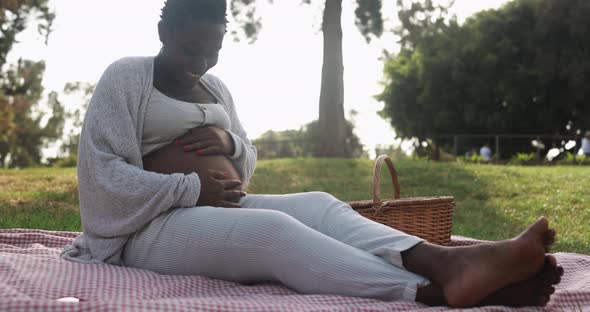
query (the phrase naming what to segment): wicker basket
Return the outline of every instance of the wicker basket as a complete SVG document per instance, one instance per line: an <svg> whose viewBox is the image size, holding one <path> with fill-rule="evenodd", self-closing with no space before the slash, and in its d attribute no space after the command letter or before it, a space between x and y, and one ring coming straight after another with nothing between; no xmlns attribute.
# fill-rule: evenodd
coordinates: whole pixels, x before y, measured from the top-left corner
<svg viewBox="0 0 590 312"><path fill-rule="evenodd" d="M373 200L349 202L352 207L363 216L375 221L389 226L406 233L420 237L434 244L445 245L449 245L452 228L452 223L453 211L455 207L454 198L450 196L409 198L400 198L400 188L396 171L390 158L386 155L382 155L376 158L373 175ZM394 189L394 199L382 201L379 197L380 191L380 172L384 161L386 163L391 175Z"/></svg>

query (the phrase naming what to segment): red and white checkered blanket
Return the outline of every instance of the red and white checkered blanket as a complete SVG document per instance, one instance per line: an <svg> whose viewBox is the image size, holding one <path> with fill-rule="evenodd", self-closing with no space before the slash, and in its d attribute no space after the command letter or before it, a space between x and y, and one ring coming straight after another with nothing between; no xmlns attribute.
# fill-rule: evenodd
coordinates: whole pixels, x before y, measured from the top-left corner
<svg viewBox="0 0 590 312"><path fill-rule="evenodd" d="M448 310L442 307L432 308L413 302L385 302L377 300L329 295L301 295L279 284L266 283L249 286L198 276L167 276L144 270L101 264L81 264L63 260L58 256L63 247L80 233L22 229L0 230L0 311L199 311L403 311L414 310L437 311ZM565 270L562 281L546 310L555 311L590 311L590 256L568 253L557 253L556 257ZM539 311L544 309L536 308L512 309L501 307L485 307L472 311ZM54 301L54 298L73 297L80 298L80 303ZM454 236L456 244L471 244L473 240Z"/></svg>

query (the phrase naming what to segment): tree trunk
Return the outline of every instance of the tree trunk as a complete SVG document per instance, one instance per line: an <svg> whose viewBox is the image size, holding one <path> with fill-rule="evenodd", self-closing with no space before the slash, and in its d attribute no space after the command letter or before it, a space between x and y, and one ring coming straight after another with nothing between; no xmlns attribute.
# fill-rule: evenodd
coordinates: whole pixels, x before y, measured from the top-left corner
<svg viewBox="0 0 590 312"><path fill-rule="evenodd" d="M316 156L319 157L350 157L350 152L345 141L346 139L346 123L344 115L343 98L344 94L343 77L342 27L341 26L342 0L326 0L323 18L322 26L324 46L323 51L323 62L321 87L319 109L319 122L318 126L320 139Z"/></svg>

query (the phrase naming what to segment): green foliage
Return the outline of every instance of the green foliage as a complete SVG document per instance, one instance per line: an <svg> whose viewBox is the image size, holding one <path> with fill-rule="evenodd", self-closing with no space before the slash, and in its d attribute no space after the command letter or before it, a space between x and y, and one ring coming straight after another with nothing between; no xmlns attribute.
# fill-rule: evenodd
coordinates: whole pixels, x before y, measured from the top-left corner
<svg viewBox="0 0 590 312"><path fill-rule="evenodd" d="M405 160L394 162L399 176L402 197L453 195L457 202L453 223L453 234L492 240L504 239L518 234L529 224L542 215L547 216L558 234L557 244L551 252L575 252L590 254L590 211L588 207L588 190L590 186L590 167L552 166L526 167L460 164ZM25 169L21 170L0 170L0 228L36 228L54 230L81 230L75 169ZM256 172L247 190L251 194L280 194L307 191L326 191L345 201L370 199L371 195L373 161L368 159L327 159L297 158L259 161ZM392 196L392 186L387 171L383 168L381 189L384 199Z"/></svg>
<svg viewBox="0 0 590 312"><path fill-rule="evenodd" d="M72 127L70 131L61 146L61 150L67 157L74 158L74 164L78 150L80 135L83 122L83 117L88 107L91 96L93 94L96 84L92 84L80 82L75 82L73 83L67 83L64 89L64 93L68 95L74 94L78 94L82 96L81 99L82 104L76 108L73 112L68 112L66 116L72 123Z"/></svg>
<svg viewBox="0 0 590 312"><path fill-rule="evenodd" d="M455 17L449 20L446 17L449 8L454 4L454 0L442 1L422 0L397 0L396 5L398 9L398 18L401 23L399 27L393 30L400 39L400 43L403 51L412 51L417 47L427 43L432 37L437 36L440 31L448 26L449 22L456 25Z"/></svg>
<svg viewBox="0 0 590 312"><path fill-rule="evenodd" d="M465 163L480 164L489 163L488 161L484 160L483 156L478 154L473 154L469 156L459 156L457 157L457 161L460 163Z"/></svg>
<svg viewBox="0 0 590 312"><path fill-rule="evenodd" d="M58 101L57 93L51 92L48 97L47 105L50 110L48 120L42 112L35 111L37 103L41 97L43 90L41 83L45 67L44 62L36 62L19 60L15 66L9 66L7 71L0 74L0 111L4 113L0 127L3 131L3 139L0 143L0 167L22 167L40 165L42 147L49 142L57 140L62 135L65 117L65 111L63 105Z"/></svg>
<svg viewBox="0 0 590 312"><path fill-rule="evenodd" d="M257 13L258 6L264 1L248 0L231 0L229 3L230 12L234 21L241 26L241 30L234 30L233 34L237 40L244 38L248 39L252 42L256 40L258 35L262 28L262 20ZM379 37L383 31L382 0L356 0L355 19L355 24L368 43L372 36ZM310 5L313 0L301 0L301 4ZM271 4L274 0L267 0ZM321 2L326 2L326 0L321 0ZM336 0L341 2L343 0Z"/></svg>
<svg viewBox="0 0 590 312"><path fill-rule="evenodd" d="M252 42L256 41L258 33L260 32L262 26L260 17L258 17L256 10L257 1L253 0L233 0L229 3L230 7L230 11L233 18L241 27L242 33L238 35L238 30L234 30L233 34L237 41L240 37L244 37L248 39Z"/></svg>
<svg viewBox="0 0 590 312"><path fill-rule="evenodd" d="M399 13L403 26L397 31L403 43L401 51L387 60L384 69L384 89L376 98L386 103L381 116L388 118L399 136L424 138L436 134L471 133L484 134L499 133L528 134L532 133L573 134L577 131L590 128L590 107L587 103L590 91L586 86L590 84L590 31L590 2L583 0L516 0L508 3L500 9L484 11L467 20L464 25L458 25L455 20L442 18L438 15L442 11L425 5L421 7L416 3L410 8L406 7ZM418 18L420 13L427 18Z"/></svg>
<svg viewBox="0 0 590 312"><path fill-rule="evenodd" d="M564 157L558 160L557 159L557 164L560 165L582 165L589 166L590 164L590 157L582 155L576 155L569 152L566 152Z"/></svg>
<svg viewBox="0 0 590 312"><path fill-rule="evenodd" d="M39 21L37 27L39 34L44 35L47 42L55 15L48 7L48 0L37 0L33 1L27 0L10 0L6 1L0 1L0 27L2 34L2 38L0 41L0 68L6 63L6 57L11 50L13 45L16 41L17 34L21 32L27 27L27 23L32 19Z"/></svg>
<svg viewBox="0 0 590 312"><path fill-rule="evenodd" d="M372 35L378 37L382 35L383 31L383 18L381 12L382 4L382 0L357 0L357 7L355 10L355 17L356 15L355 23L358 28L367 41L368 43L370 40Z"/></svg>
<svg viewBox="0 0 590 312"><path fill-rule="evenodd" d="M48 37L51 30L54 15L49 9L46 0L35 1L17 0L0 2L0 28L3 36L0 43L0 167L26 167L40 164L42 147L48 143L59 138L63 130L65 114L64 107L59 101L56 92L49 93L47 105L49 110L49 118L45 118L42 108L36 106L42 97L43 89L41 83L45 67L44 62L35 62L19 59L16 64L6 64L6 57L16 40L16 35L24 30L30 20L36 20L39 33Z"/></svg>
<svg viewBox="0 0 590 312"><path fill-rule="evenodd" d="M282 158L303 157L307 157L311 156L310 146L311 142L307 141L304 129L298 130L274 131L270 130L266 132L252 142L256 146L259 159Z"/></svg>
<svg viewBox="0 0 590 312"><path fill-rule="evenodd" d="M431 157L427 156L429 155L424 155L414 154L409 158L413 161L426 162L427 162L431 160Z"/></svg>
<svg viewBox="0 0 590 312"><path fill-rule="evenodd" d="M63 157L61 157L51 158L47 160L47 164L49 167L62 168L69 168L76 167L77 165L77 155L73 154L74 155L70 155Z"/></svg>
<svg viewBox="0 0 590 312"><path fill-rule="evenodd" d="M509 164L514 165L527 165L538 164L539 162L537 159L537 154L535 153L518 153L512 157L509 162Z"/></svg>
<svg viewBox="0 0 590 312"><path fill-rule="evenodd" d="M377 145L375 148L375 155L387 155L394 161L404 160L409 159L409 157L406 153L401 147L402 146L390 145Z"/></svg>
<svg viewBox="0 0 590 312"><path fill-rule="evenodd" d="M253 145L257 148L259 159L283 158L306 157L312 157L318 146L320 138L317 120L303 126L298 130L275 131L269 130L253 141ZM345 140L346 148L354 158L364 156L363 146L360 142L360 139L353 133L354 127L353 123L348 121L347 123Z"/></svg>

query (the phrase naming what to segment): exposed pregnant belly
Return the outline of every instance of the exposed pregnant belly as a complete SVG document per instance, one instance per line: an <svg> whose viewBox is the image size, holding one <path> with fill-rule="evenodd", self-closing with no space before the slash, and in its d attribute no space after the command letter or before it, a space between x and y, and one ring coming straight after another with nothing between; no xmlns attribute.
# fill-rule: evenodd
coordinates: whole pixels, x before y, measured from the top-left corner
<svg viewBox="0 0 590 312"><path fill-rule="evenodd" d="M202 156L198 155L194 152L184 152L182 146L178 146L172 143L162 148L155 151L143 157L144 169L149 171L167 174L176 173L183 173L188 174L194 172L198 174L201 179L210 175L208 171L209 169L227 172L227 179L233 179L240 180L240 177L231 160L225 155L218 155Z"/></svg>

